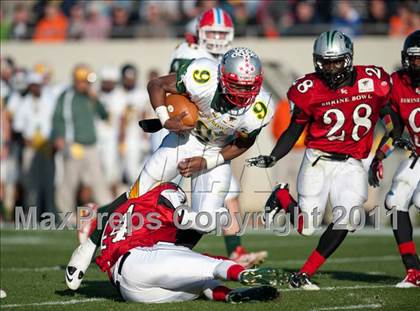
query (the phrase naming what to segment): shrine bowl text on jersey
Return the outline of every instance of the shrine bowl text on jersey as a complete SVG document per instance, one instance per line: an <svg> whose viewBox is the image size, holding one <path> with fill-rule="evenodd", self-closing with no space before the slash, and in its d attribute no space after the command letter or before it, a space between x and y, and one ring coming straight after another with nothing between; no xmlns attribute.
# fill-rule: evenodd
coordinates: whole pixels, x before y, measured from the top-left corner
<svg viewBox="0 0 420 311"><path fill-rule="evenodd" d="M287 96L292 105L296 105L301 111L295 122L308 124L308 134L305 141L306 147L334 153L347 154L357 159L362 159L368 156L372 145L374 129L379 117L379 113L388 101L390 89L390 77L381 67L371 66L354 66L356 77L353 85L341 87L337 89L331 89L314 73L308 74L296 81L289 90Z"/></svg>
<svg viewBox="0 0 420 311"><path fill-rule="evenodd" d="M241 110L233 109L224 113L219 112L213 108L217 107L222 99L219 87L218 68L218 63L209 59L202 58L190 62L189 64L185 64L177 71L177 88L179 92L186 93L197 106L199 110L199 117L196 128L191 133L201 141L212 146L223 147L240 135L245 137L253 132L257 132L263 127L268 124L273 115L274 109L270 94L261 89L253 104Z"/></svg>
<svg viewBox="0 0 420 311"><path fill-rule="evenodd" d="M391 76L393 87L392 87L390 100L392 109L398 114L407 128L411 139L415 146L417 155L420 155L420 86L414 89L411 84L410 79L406 71L402 70L393 73Z"/></svg>

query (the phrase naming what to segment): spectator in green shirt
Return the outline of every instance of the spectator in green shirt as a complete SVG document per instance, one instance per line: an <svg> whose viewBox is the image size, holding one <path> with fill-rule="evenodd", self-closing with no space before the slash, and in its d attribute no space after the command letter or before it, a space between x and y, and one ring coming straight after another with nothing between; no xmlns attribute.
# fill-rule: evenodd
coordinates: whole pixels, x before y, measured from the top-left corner
<svg viewBox="0 0 420 311"><path fill-rule="evenodd" d="M58 98L53 119L52 138L56 150L60 151L63 156L63 177L58 190L57 205L60 212L65 213L73 212L71 219L75 224L76 218L75 212L77 190L80 185L91 187L95 202L101 205L111 201L111 195L103 177L98 150L96 144L97 141L94 118L99 117L105 120L108 115L103 105L98 99L96 93L92 87L92 83L96 80L96 75L87 65L77 65L73 71L73 85L62 93Z"/></svg>

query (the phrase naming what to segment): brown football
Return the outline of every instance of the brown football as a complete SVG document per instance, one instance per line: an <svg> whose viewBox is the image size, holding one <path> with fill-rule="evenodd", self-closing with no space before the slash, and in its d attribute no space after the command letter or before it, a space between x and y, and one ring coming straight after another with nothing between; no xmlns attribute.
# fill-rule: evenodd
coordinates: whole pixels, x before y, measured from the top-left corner
<svg viewBox="0 0 420 311"><path fill-rule="evenodd" d="M165 104L168 110L170 118L178 115L185 111L187 114L182 120L183 124L187 126L193 126L196 124L198 117L198 110L196 105L192 102L185 96L177 94L172 94L166 97Z"/></svg>

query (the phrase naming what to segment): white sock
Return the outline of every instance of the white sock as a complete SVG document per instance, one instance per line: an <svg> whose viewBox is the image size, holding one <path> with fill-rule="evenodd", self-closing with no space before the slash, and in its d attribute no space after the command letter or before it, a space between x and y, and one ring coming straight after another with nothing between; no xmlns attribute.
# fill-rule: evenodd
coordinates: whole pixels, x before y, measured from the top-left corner
<svg viewBox="0 0 420 311"><path fill-rule="evenodd" d="M215 278L220 279L227 280L227 272L230 267L236 263L229 261L223 261L217 265L214 270L213 274Z"/></svg>
<svg viewBox="0 0 420 311"><path fill-rule="evenodd" d="M68 266L73 266L85 272L89 266L93 257L95 254L97 246L93 243L91 239L89 238L88 240L78 246L73 253L70 260L68 264Z"/></svg>

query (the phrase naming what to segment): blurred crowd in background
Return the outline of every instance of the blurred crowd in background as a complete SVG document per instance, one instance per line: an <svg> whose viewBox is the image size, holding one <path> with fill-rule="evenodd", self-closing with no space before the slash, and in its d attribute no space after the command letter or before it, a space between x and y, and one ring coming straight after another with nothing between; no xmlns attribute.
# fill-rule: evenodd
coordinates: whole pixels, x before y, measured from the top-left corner
<svg viewBox="0 0 420 311"><path fill-rule="evenodd" d="M187 32L195 32L195 18L208 9L218 6L226 10L233 17L236 37L247 36L274 37L314 35L332 28L338 29L351 36L372 35L404 36L420 28L420 2L412 0L403 1L391 0L341 0L337 1L327 0L200 0L175 0L171 1L143 0L97 0L93 1L81 0L9 0L1 2L0 22L1 26L0 40L31 40L39 42L57 42L69 40L95 40L122 39L140 37L154 38L173 37L181 37Z"/></svg>
<svg viewBox="0 0 420 311"><path fill-rule="evenodd" d="M26 211L32 206L37 206L38 218L42 212L72 212L75 206L81 206L91 201L101 204L109 203L116 196L127 190L128 185L133 184L150 150L149 138L138 126L138 120L150 117L153 112L150 108L147 91L138 84L139 71L133 64L122 64L120 68L113 66L99 67L96 73L87 64L77 64L69 75L69 84L52 84L53 69L44 63L34 64L33 68L23 68L10 57L2 57L1 62L1 184L0 195L3 219L13 219L15 206L23 206ZM158 72L152 69L148 74L148 80L158 76Z"/></svg>

